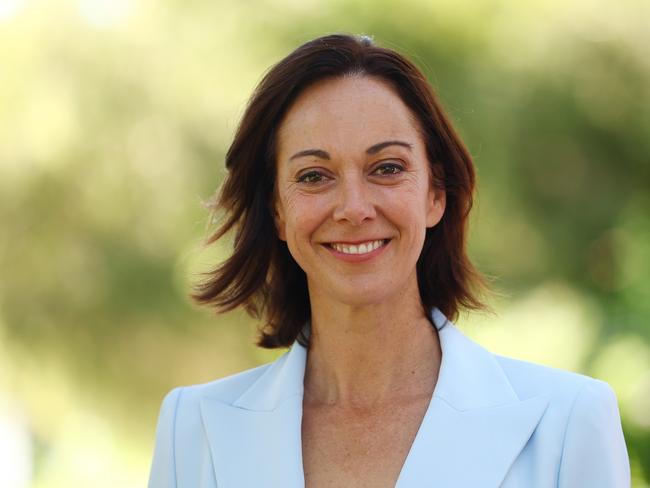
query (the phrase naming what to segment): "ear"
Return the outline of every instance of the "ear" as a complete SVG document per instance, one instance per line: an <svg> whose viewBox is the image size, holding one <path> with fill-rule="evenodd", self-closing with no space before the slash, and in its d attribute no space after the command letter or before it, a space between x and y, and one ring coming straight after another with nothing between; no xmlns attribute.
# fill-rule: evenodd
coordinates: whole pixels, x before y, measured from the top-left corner
<svg viewBox="0 0 650 488"><path fill-rule="evenodd" d="M433 227L439 223L443 216L446 204L446 193L444 189L435 187L432 181L429 186L427 201L427 207L426 224L427 228Z"/></svg>

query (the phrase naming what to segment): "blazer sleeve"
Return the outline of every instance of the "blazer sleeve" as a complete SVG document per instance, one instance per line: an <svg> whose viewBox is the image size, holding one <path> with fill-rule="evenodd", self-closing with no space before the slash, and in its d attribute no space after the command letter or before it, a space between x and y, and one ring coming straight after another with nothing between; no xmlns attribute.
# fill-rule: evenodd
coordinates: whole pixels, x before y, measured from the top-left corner
<svg viewBox="0 0 650 488"><path fill-rule="evenodd" d="M608 384L599 380L593 380L581 388L575 399L567 423L558 481L558 488L588 487L593 488L629 488L631 484L629 459L623 434L617 400L614 392Z"/></svg>
<svg viewBox="0 0 650 488"><path fill-rule="evenodd" d="M148 485L148 488L176 488L175 434L176 414L179 400L182 388L179 387L174 389L167 394L164 399L161 406L156 431L156 436L153 457Z"/></svg>

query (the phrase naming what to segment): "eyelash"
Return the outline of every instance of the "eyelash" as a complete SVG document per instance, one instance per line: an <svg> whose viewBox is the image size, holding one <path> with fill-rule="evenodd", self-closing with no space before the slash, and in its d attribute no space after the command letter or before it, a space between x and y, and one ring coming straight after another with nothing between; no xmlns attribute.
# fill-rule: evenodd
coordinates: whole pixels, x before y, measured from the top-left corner
<svg viewBox="0 0 650 488"><path fill-rule="evenodd" d="M299 183L312 184L316 184L320 183L325 176L321 171L311 170L297 177L296 182ZM401 164L393 162L388 163L383 163L377 166L373 171L373 173L379 170L388 168L392 168L393 172L386 174L381 174L378 176L387 177L394 176L404 171L404 168ZM316 181L310 181L308 180L314 177L319 179Z"/></svg>
<svg viewBox="0 0 650 488"><path fill-rule="evenodd" d="M322 172L312 170L305 173L299 176L296 180L297 183L315 184L320 183L324 175L323 176ZM315 177L319 178L318 181L308 181L308 179L313 177Z"/></svg>
<svg viewBox="0 0 650 488"><path fill-rule="evenodd" d="M384 176L391 176L396 175L404 171L404 166L398 163L394 162L389 162L391 163L383 163L378 166L375 170L376 171L380 169L389 168L393 168L395 171L386 175L387 174L381 175Z"/></svg>

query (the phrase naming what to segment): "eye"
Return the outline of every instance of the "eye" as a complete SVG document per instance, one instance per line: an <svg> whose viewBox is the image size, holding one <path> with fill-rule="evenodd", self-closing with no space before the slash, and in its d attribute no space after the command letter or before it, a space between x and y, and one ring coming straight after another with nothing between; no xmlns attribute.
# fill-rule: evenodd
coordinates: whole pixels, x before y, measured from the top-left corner
<svg viewBox="0 0 650 488"><path fill-rule="evenodd" d="M373 172L381 176L386 176L395 175L400 173L404 171L404 167L400 164L395 162L391 162L387 163L383 163L378 166Z"/></svg>
<svg viewBox="0 0 650 488"><path fill-rule="evenodd" d="M322 182L326 178L321 172L312 170L298 176L296 180L299 183L314 184Z"/></svg>

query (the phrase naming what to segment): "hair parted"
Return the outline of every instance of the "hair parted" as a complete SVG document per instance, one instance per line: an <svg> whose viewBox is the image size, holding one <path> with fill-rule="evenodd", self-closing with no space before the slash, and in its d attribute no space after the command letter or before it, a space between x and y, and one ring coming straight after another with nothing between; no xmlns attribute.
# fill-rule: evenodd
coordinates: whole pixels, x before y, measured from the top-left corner
<svg viewBox="0 0 650 488"><path fill-rule="evenodd" d="M278 238L273 216L273 203L276 173L277 131L284 116L297 96L310 85L323 79L354 75L375 77L389 84L415 116L422 132L434 184L446 191L446 207L441 222L427 230L424 245L417 263L417 274L420 297L427 316L430 309L436 305L450 320L455 320L461 307L475 310L486 309L477 292L488 290L486 280L471 263L466 250L469 212L472 207L476 176L472 159L444 112L424 74L410 61L396 51L375 45L371 37L333 34L314 39L300 46L271 68L260 81L249 101L225 160L228 173L212 206L213 214L221 219L219 226L206 240L206 245L212 244L234 230L234 248L231 256L204 275L204 279L195 285L191 298L220 312L230 311L241 304L254 318L263 320L258 346L269 348L290 346L295 339L306 346L309 340L301 333L311 314L306 275L289 253L286 243Z"/></svg>

